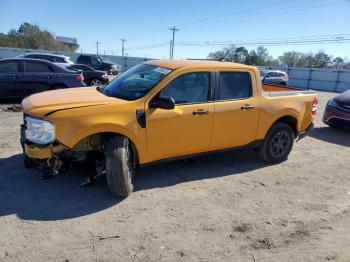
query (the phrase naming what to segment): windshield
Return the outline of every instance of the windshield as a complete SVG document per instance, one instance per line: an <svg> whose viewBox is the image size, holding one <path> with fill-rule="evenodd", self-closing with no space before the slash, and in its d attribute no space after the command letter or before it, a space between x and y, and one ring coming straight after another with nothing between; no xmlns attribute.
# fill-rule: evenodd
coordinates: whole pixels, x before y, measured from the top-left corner
<svg viewBox="0 0 350 262"><path fill-rule="evenodd" d="M105 87L102 92L108 96L119 98L127 100L134 100L138 99L142 97L164 78L165 76L171 72L171 70L146 64L140 64L128 70L121 75Z"/></svg>

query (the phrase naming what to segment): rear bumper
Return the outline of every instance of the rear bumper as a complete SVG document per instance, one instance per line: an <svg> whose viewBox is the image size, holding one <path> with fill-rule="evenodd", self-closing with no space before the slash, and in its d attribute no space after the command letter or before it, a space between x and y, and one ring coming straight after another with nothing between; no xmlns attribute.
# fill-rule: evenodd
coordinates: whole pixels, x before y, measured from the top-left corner
<svg viewBox="0 0 350 262"><path fill-rule="evenodd" d="M303 131L299 132L298 139L299 140L305 137L306 136L308 136L314 129L314 125L312 122L305 131Z"/></svg>

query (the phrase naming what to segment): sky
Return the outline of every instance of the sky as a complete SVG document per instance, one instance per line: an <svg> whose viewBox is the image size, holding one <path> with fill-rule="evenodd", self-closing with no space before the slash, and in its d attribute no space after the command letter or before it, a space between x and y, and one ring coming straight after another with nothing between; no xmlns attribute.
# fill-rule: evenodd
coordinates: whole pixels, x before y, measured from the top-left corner
<svg viewBox="0 0 350 262"><path fill-rule="evenodd" d="M100 53L121 55L121 38L125 38L125 53L129 56L137 56L160 59L169 57L169 44L173 34L168 28L174 26L180 30L175 33L175 43L174 58L178 59L193 58L206 58L208 53L222 49L223 45L234 44L245 46L248 50L255 49L261 42L270 43L267 47L270 54L276 58L284 52L292 50L303 52L315 52L322 50L334 56L350 57L350 0L249 0L245 1L233 0L131 0L127 1L109 0L73 0L46 1L36 0L0 0L0 32L6 33L11 29L18 29L21 23L26 22L38 25L43 29L50 31L56 35L77 38L80 46L78 51L96 53L96 41L100 42L99 47ZM334 43L329 43L328 39L339 39ZM219 47L212 42L220 42ZM326 39L320 43L319 39Z"/></svg>

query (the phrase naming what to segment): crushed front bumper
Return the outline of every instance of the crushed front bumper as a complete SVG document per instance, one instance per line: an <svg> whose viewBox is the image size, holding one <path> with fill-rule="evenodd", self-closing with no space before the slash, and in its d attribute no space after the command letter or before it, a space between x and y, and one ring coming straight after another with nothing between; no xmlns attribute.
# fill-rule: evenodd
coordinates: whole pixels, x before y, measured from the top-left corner
<svg viewBox="0 0 350 262"><path fill-rule="evenodd" d="M42 160L44 159L48 159L52 158L54 154L59 153L67 149L67 147L61 144L55 143L54 144L42 145L35 144L30 142L25 139L25 124L21 125L21 134L20 143L22 147L23 151L23 154L30 158Z"/></svg>
<svg viewBox="0 0 350 262"><path fill-rule="evenodd" d="M55 146L53 145L47 145L43 146L35 144L29 144L25 143L24 142L23 147L24 154L30 158L43 160L41 159L48 159L52 158L54 154L59 153L67 149L66 147L60 144Z"/></svg>

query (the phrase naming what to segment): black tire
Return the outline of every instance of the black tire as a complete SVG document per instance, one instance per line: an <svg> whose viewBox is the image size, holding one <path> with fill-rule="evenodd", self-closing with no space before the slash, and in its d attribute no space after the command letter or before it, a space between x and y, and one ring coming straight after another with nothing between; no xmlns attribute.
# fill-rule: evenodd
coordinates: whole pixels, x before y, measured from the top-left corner
<svg viewBox="0 0 350 262"><path fill-rule="evenodd" d="M275 123L270 129L264 140L263 144L259 150L259 155L261 159L269 163L279 163L287 159L288 156L292 149L294 142L294 134L292 128L288 124L282 123Z"/></svg>
<svg viewBox="0 0 350 262"><path fill-rule="evenodd" d="M287 83L285 82L281 82L280 85L283 86L287 86Z"/></svg>
<svg viewBox="0 0 350 262"><path fill-rule="evenodd" d="M24 161L23 159L24 167L27 169L29 169L34 167L34 160L28 157L29 156L24 156Z"/></svg>
<svg viewBox="0 0 350 262"><path fill-rule="evenodd" d="M106 141L105 146L106 175L107 184L110 191L114 196L119 197L127 197L133 190L133 184L132 182L134 174L133 161L133 154L131 145L129 141L126 137L120 136L114 136Z"/></svg>

